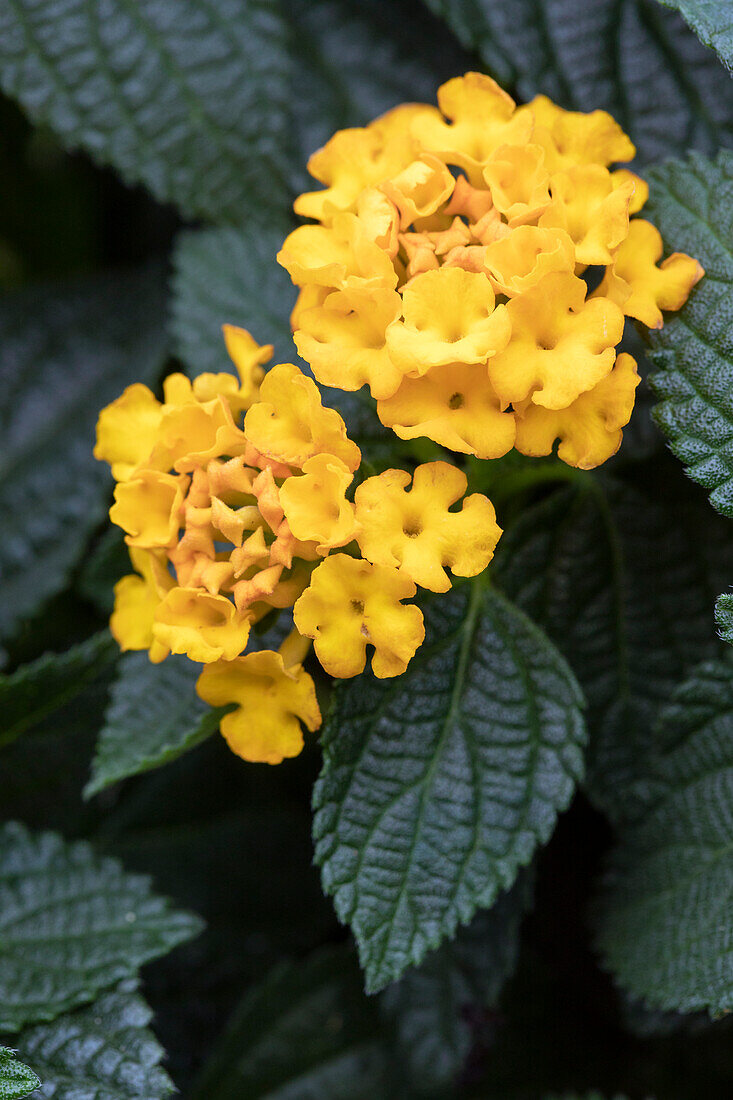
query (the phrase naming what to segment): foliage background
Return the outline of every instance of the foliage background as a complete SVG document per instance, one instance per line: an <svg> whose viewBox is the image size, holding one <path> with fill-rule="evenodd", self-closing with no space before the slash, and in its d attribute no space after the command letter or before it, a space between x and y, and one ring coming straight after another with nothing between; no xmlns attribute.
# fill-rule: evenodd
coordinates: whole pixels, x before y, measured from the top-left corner
<svg viewBox="0 0 733 1100"><path fill-rule="evenodd" d="M280 0L104 0L10 0L0 7L0 248L1 598L0 819L94 843L95 854L5 827L0 849L0 1034L46 1082L39 1097L165 1097L172 1081L187 1097L533 1097L599 1088L608 1097L727 1100L733 1083L731 934L733 734L730 658L715 631L713 604L732 581L731 246L732 132L730 4L688 0L665 8L653 0ZM610 110L631 135L653 183L652 214L672 246L700 256L709 274L684 312L641 357L649 375L622 450L602 475L568 481L554 464L483 471L507 529L489 593L426 607L453 688L451 628L470 657L461 693L480 692L497 729L512 722L500 705L502 636L525 637L535 699L561 692L567 714L554 730L566 749L561 768L539 766L536 795L519 806L533 822L530 840L509 818L497 824L517 839L516 851L496 856L479 822L470 841L483 867L461 905L449 906L431 942L500 894L466 929L376 996L366 997L356 955L313 866L311 795L322 764L317 745L276 770L243 765L212 735L216 722L196 703L185 661L152 670L144 656L118 657L104 629L113 582L125 569L121 543L107 529L109 479L90 455L97 410L131 381L158 382L168 368L227 369L219 325L238 322L289 361L292 287L274 262L310 152L338 127L361 124L399 101L433 98L440 81L473 67L492 72L519 99L544 91L568 108ZM380 861L351 878L348 791L364 749L371 782L382 751L369 713L385 703L367 678L341 688L324 739L327 764L316 787L315 842L339 915L354 925L371 987L387 984L426 951L388 893L380 898L376 931L363 904L379 879ZM419 680L436 676L428 659L393 704L440 779L468 727L444 724L438 742L426 741ZM367 404L338 394L352 433L374 464L389 462L389 443ZM553 641L571 666L588 701L586 781L553 831L581 773L579 707ZM92 886L99 943L87 943L84 975L72 945L90 910L73 907L80 880ZM22 1069L0 1050L0 1097L23 1096ZM678 869L687 857L712 871L680 894ZM94 862L109 855L154 878L155 895L138 879ZM460 788L464 806L475 819L478 782ZM39 999L36 959L57 977ZM412 864L394 889L419 894ZM373 947L390 904L388 947ZM539 840L546 846L506 893ZM425 794L440 819L441 785ZM547 633L541 644L523 612Z"/></svg>

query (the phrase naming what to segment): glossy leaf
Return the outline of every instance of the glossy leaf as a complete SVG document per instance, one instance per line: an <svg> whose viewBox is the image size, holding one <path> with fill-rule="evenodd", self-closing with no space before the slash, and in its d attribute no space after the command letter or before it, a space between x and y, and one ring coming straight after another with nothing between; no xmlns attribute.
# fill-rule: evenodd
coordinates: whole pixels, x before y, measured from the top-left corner
<svg viewBox="0 0 733 1100"><path fill-rule="evenodd" d="M579 689L567 666L539 629L500 596L476 583L425 602L427 639L402 677L379 681L370 674L337 685L323 737L324 767L314 793L316 857L322 868L324 889L333 895L338 916L354 930L369 991L378 990L424 958L427 952L512 885L519 868L530 860L537 845L547 841L582 772L582 748L585 737Z"/></svg>

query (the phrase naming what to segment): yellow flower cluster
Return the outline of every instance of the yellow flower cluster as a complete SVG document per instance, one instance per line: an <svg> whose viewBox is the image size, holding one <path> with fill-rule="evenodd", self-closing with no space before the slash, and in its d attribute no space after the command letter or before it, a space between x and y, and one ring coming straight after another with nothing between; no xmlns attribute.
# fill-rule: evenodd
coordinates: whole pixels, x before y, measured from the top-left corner
<svg viewBox="0 0 733 1100"><path fill-rule="evenodd" d="M312 640L321 666L334 677L352 677L364 669L368 645L373 648L372 669L379 678L401 674L425 637L422 612L404 601L416 595L416 586L443 592L451 586L446 569L458 576L475 576L488 565L500 535L492 504L480 494L464 498L468 479L447 462L426 463L410 474L394 469L360 482L351 500L347 495L362 458L337 411L323 407L317 385L290 363L263 370L273 348L258 346L246 331L226 325L224 339L239 374L202 374L193 381L178 373L165 379L163 403L143 384L132 385L99 415L95 456L110 463L116 486L110 517L125 533L134 572L117 583L111 629L122 649L147 649L154 663L179 653L205 665L197 684L200 697L214 705L236 704L222 720L222 731L233 750L246 759L274 763L299 752L303 743L301 724L314 731L321 721L313 680L301 666ZM272 611L292 608L295 628L279 649L246 651L252 627Z"/></svg>
<svg viewBox="0 0 733 1100"><path fill-rule="evenodd" d="M319 224L301 225L286 240L278 258L301 290L292 319L296 345L320 383L351 391L368 384L382 422L405 440L423 435L452 450L487 459L498 458L514 447L526 456L548 455L559 440L559 457L570 465L592 469L615 453L632 411L638 377L633 357L616 353L627 315L650 327L662 326L662 310L679 309L704 271L693 258L676 253L660 264L662 239L650 222L636 218L649 193L643 180L627 169L610 167L634 157L634 146L609 114L566 112L541 95L521 108L486 75L471 73L448 81L438 92L438 106L402 105L364 128L340 131L310 159L309 171L325 188L299 196L295 211Z"/></svg>

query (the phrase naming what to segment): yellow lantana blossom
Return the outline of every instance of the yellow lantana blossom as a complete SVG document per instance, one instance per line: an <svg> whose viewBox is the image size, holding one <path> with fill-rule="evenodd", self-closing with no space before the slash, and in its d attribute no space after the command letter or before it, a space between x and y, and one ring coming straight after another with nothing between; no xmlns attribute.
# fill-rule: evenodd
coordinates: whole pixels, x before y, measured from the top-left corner
<svg viewBox="0 0 733 1100"><path fill-rule="evenodd" d="M438 107L406 104L365 127L339 132L310 160L311 173L327 187L297 199L296 211L321 223L298 227L287 239L278 258L301 291L292 318L296 344L320 383L351 390L367 385L378 404L379 419L404 439L423 435L448 448L487 459L505 454L529 426L551 422L533 409L569 412L563 423L575 423L591 400L575 404L613 371L626 314L651 327L662 324L662 310L680 308L702 271L694 259L676 253L659 265L663 244L653 228L637 217L650 191L638 174L618 165L636 155L632 142L606 111L568 112L541 95L520 108L489 76L468 72L438 89ZM611 444L573 447L566 441L557 453L569 464L603 461ZM621 427L608 429L616 442Z"/></svg>
<svg viewBox="0 0 733 1100"><path fill-rule="evenodd" d="M493 504L484 496L475 493L464 500L460 511L448 510L466 493L467 479L462 471L446 462L439 461L418 466L413 476L402 470L389 470L362 483L356 491L355 502L359 544L365 557L375 565L392 566L420 586L436 592L446 592L451 586L446 567L456 576L475 576L485 569L492 557L501 532L497 525Z"/></svg>
<svg viewBox="0 0 733 1100"><path fill-rule="evenodd" d="M415 584L396 569L377 565L342 554L334 554L325 559L313 573L310 585L294 606L294 622L300 634L314 639L315 654L326 671L335 677L353 677L365 668L367 646L373 647L372 668L376 677L383 678L401 674L424 639L424 626L422 612L413 605L406 605L401 602L416 595Z"/></svg>
<svg viewBox="0 0 733 1100"><path fill-rule="evenodd" d="M412 573L423 583L441 588L444 564L460 576L481 571L498 537L491 505L484 497L469 497L458 514L447 510L465 491L465 476L445 463L417 471L412 502L421 505L436 560L416 571L405 559L398 570L356 555L370 525L366 508L361 526L348 494L362 456L337 411L323 406L317 385L291 363L263 369L273 350L256 344L248 332L227 325L224 338L239 375L206 373L192 381L178 373L164 380L162 403L145 386L131 386L99 415L96 455L111 464L118 480L110 517L124 530L134 572L118 581L110 627L122 650L147 650L155 663L177 653L205 666L198 680L199 695L211 704L236 706L222 721L222 732L233 750L247 760L275 763L298 753L304 744L301 724L314 731L321 722L313 681L301 666L314 638L316 655L330 675L353 676L364 668L367 647L374 647L372 666L379 677L401 674L425 636L421 610L404 602L416 594ZM272 612L292 608L296 627L277 652L252 648L251 629ZM395 470L384 473L385 483L400 475ZM332 553L348 545L349 553ZM361 486L366 501L368 481Z"/></svg>

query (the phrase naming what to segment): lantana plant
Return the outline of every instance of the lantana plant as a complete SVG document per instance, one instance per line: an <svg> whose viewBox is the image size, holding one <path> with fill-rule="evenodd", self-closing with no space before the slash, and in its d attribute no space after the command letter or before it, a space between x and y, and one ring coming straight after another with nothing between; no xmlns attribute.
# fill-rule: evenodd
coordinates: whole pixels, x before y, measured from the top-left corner
<svg viewBox="0 0 733 1100"><path fill-rule="evenodd" d="M5 449L0 468L5 533L0 544L0 1100L160 1100L176 1091L192 1100L729 1100L733 1075L729 1020L733 1005L733 368L733 95L733 22L720 5L688 0L528 0L512 5L470 0L107 0L11 0L0 12L0 115L9 150L0 152L0 401Z"/></svg>

